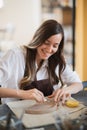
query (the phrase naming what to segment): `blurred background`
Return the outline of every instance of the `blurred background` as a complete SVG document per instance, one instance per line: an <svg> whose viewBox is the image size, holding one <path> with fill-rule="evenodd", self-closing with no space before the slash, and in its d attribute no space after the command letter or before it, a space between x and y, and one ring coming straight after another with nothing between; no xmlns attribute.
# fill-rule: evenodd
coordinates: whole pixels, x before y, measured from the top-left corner
<svg viewBox="0 0 87 130"><path fill-rule="evenodd" d="M0 57L2 57L4 53L8 51L9 49L14 47L18 45L28 44L30 40L31 40L34 33L39 26L42 22L48 19L54 19L61 23L64 29L65 37L65 42L64 51L65 57L68 63L72 68L72 69L77 71L82 81L83 80L87 80L87 60L86 55L87 57L87 50L86 52L87 46L87 12L87 0L0 0Z"/></svg>

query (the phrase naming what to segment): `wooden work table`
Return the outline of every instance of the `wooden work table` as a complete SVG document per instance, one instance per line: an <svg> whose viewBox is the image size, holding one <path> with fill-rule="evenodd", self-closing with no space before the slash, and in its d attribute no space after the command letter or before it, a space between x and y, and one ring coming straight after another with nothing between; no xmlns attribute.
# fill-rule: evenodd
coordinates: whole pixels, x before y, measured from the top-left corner
<svg viewBox="0 0 87 130"><path fill-rule="evenodd" d="M62 106L61 104L56 108L58 109L55 109L49 112L40 114L37 114L33 113L35 114L26 113L25 110L31 106L35 104L36 104L36 102L31 100L25 100L10 102L6 104L0 105L0 118L4 117L2 116L7 116L8 114L9 113L10 113L15 116L12 116L17 123L17 121L21 122L21 126L19 122L19 125L18 125L16 130L26 130L30 129L32 130L36 128L38 128L38 130L42 130L40 129L43 128L43 130L48 130L48 129L52 130L56 130L57 128L56 124L57 120L57 119L61 118L62 123L64 119L65 120L74 120L78 118L83 115L84 115L85 109L87 113L87 107L85 105L87 105L87 104L86 104L84 104L85 97L84 96L83 100L81 100L82 102L78 107L74 108L69 108L65 106ZM81 99L82 99L81 95L79 95L80 96L79 99ZM78 100L78 95L77 97L75 95L75 98L77 98ZM85 103L87 102L87 101L85 102Z"/></svg>

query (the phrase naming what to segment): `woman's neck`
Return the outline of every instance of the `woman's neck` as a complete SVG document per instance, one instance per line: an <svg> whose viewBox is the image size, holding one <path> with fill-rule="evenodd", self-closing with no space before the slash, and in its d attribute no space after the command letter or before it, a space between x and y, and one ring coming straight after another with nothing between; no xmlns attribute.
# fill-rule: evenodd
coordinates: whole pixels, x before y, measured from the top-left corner
<svg viewBox="0 0 87 130"><path fill-rule="evenodd" d="M43 61L43 60L36 58L36 61L38 69L40 69L41 65L42 67Z"/></svg>

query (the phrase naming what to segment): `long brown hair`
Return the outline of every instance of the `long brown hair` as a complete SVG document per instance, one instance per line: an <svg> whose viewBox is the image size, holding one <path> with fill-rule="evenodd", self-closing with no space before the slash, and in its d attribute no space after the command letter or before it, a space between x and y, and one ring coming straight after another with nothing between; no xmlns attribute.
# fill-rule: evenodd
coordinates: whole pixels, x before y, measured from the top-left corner
<svg viewBox="0 0 87 130"><path fill-rule="evenodd" d="M57 52L50 57L49 56L48 63L48 70L50 82L53 84L54 83L58 83L59 81L60 80L63 86L63 80L62 82L61 74L64 70L66 65L65 60L63 55L64 39L64 32L62 27L60 23L59 23L55 20L48 20L43 23L42 24L35 33L33 37L31 42L25 47L26 49L26 61L25 72L24 77L21 81L20 84L20 88L23 89L24 87L25 86L34 80L36 71L35 64L35 60L37 51L37 47L43 44L47 39L53 35L62 33L62 39L61 41L58 49ZM59 77L56 75L55 70L57 66L58 64L59 66L59 73L58 71Z"/></svg>

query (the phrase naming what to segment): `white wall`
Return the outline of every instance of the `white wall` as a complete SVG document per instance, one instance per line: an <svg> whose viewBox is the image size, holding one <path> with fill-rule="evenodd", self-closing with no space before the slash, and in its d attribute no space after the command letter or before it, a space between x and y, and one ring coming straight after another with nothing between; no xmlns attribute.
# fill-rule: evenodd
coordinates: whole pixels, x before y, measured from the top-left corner
<svg viewBox="0 0 87 130"><path fill-rule="evenodd" d="M24 44L29 42L32 37L33 34L39 25L40 25L41 21L41 0L4 0L4 6L1 10L0 8L0 28L4 28L8 27L9 28L8 32L3 33L3 36L0 31L1 39L2 41L2 39L5 40L11 40L17 43L18 44ZM11 32L12 30L12 34Z"/></svg>

